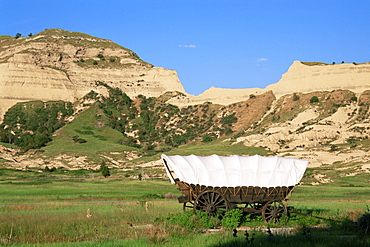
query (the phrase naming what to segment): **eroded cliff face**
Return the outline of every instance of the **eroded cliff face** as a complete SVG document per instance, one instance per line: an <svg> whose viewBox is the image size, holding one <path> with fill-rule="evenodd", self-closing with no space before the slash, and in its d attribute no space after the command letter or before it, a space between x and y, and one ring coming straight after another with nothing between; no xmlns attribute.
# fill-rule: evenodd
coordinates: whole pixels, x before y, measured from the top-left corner
<svg viewBox="0 0 370 247"><path fill-rule="evenodd" d="M167 102L179 106L202 104L207 101L216 104L227 105L244 101L254 95L261 95L271 90L277 99L285 95L295 93L308 93L316 91L331 91L337 89L348 89L358 94L370 88L370 63L359 64L345 63L341 64L305 63L295 61L289 69L278 82L263 89L258 88L244 89L233 89L211 88L197 96L187 94L184 89L175 71L153 66L143 61L132 51L107 40L93 37L86 34L66 31L58 29L49 29L31 37L15 39L9 36L0 36L0 122L8 108L21 101L42 100L63 100L73 102L92 90L101 93L96 85L97 81L103 82L112 87L118 87L132 98L140 94L150 97L155 97L170 91L181 92Z"/></svg>
<svg viewBox="0 0 370 247"><path fill-rule="evenodd" d="M370 63L356 64L351 63L333 64L311 63L303 63L299 61L294 61L294 62L289 69L276 84L269 85L265 90L272 90L277 97L297 92L307 93L317 91L328 91L340 89L345 90L350 90L357 93L360 93L370 88Z"/></svg>
<svg viewBox="0 0 370 247"><path fill-rule="evenodd" d="M198 96L188 95L171 99L170 103L181 106L188 105L194 105L209 101L218 104L226 105L243 101L253 95L259 95L264 93L270 91L278 98L285 95L295 93L308 93L318 91L330 91L339 89L350 90L357 93L361 93L370 88L370 63L356 64L351 63L335 64L312 63L312 62L305 63L295 60L288 70L277 83L272 84L263 89L258 88L242 89L225 89L212 87Z"/></svg>
<svg viewBox="0 0 370 247"><path fill-rule="evenodd" d="M43 100L43 101L54 100L74 101L92 90L99 92L99 88L95 85L97 81L103 82L112 87L118 87L131 97L141 94L149 97L158 96L168 91L176 91L186 93L175 71L153 66L143 61L133 52L116 44L111 41L92 37L85 34L65 31L57 29L47 30L29 38L21 38L17 39L6 36L0 37L0 121L9 107L20 101Z"/></svg>

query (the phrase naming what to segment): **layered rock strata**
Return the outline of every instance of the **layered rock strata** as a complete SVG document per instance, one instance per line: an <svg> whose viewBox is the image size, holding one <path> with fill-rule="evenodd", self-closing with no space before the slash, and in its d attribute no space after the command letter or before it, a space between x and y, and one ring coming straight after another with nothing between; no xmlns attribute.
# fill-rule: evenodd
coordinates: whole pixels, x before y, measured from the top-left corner
<svg viewBox="0 0 370 247"><path fill-rule="evenodd" d="M48 30L32 37L15 39L10 37L0 37L0 121L8 108L18 102L37 100L63 100L73 102L92 90L98 90L95 82L99 81L105 83L112 87L118 87L131 97L141 94L149 97L158 96L168 91L176 91L186 93L175 71L153 66L141 60L134 52L119 46L108 40L104 40L86 35L60 30Z"/></svg>

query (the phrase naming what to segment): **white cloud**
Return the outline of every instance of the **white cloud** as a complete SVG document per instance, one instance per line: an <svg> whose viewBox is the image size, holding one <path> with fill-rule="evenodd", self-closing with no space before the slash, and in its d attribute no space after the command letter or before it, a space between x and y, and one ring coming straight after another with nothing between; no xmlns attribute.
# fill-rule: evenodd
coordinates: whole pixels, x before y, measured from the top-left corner
<svg viewBox="0 0 370 247"><path fill-rule="evenodd" d="M179 47L192 48L196 48L196 45L190 44L192 45L179 45Z"/></svg>
<svg viewBox="0 0 370 247"><path fill-rule="evenodd" d="M257 61L259 62L263 62L269 60L266 58L258 58Z"/></svg>

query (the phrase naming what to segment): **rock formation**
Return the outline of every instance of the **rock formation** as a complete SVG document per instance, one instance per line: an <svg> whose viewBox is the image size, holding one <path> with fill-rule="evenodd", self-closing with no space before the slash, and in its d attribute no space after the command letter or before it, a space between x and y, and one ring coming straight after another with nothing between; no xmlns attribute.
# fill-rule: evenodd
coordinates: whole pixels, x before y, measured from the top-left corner
<svg viewBox="0 0 370 247"><path fill-rule="evenodd" d="M7 36L0 36L0 121L8 108L18 102L36 100L57 100L74 101L92 90L97 91L96 81L107 83L112 87L118 87L131 97L140 94L147 96L158 96L167 91L177 91L185 93L184 89L175 71L153 66L143 61L133 52L116 44L111 41L92 37L85 34L65 31L58 29L50 29L31 37L17 39Z"/></svg>
<svg viewBox="0 0 370 247"><path fill-rule="evenodd" d="M212 87L198 96L188 95L171 99L170 103L181 106L198 104L209 101L218 104L226 105L242 101L248 98L252 95L261 94L271 90L277 98L287 94L298 93L307 93L317 91L330 91L338 89L347 89L357 93L360 93L370 88L370 63L355 64L353 63L329 64L310 62L305 62L295 61L288 70L277 83L270 85L263 89L258 88L242 89L225 89Z"/></svg>
<svg viewBox="0 0 370 247"><path fill-rule="evenodd" d="M180 106L194 105L209 102L224 105L244 101L252 95L259 95L271 90L276 98L293 93L307 93L317 91L331 91L337 89L347 89L357 93L361 93L370 87L370 63L356 64L352 63L334 64L295 61L278 82L270 85L263 89L258 88L244 89L224 89L212 87L198 96L191 95L186 93L175 71L153 66L143 61L132 51L122 47L108 40L93 37L85 34L54 29L50 29L28 38L17 38L6 36L0 36L0 121L8 108L20 101L41 100L57 100L74 101L92 90L99 92L96 81L107 83L110 87L118 87L131 97L141 94L147 96L158 96L169 91L181 92L167 102Z"/></svg>
<svg viewBox="0 0 370 247"><path fill-rule="evenodd" d="M347 89L357 93L362 92L370 88L370 63L356 64L350 63L334 64L312 63L306 63L295 61L294 62L286 73L282 77L279 82L266 87L266 90L272 90L277 97L287 94L298 92L307 93L317 91L330 91L338 89Z"/></svg>

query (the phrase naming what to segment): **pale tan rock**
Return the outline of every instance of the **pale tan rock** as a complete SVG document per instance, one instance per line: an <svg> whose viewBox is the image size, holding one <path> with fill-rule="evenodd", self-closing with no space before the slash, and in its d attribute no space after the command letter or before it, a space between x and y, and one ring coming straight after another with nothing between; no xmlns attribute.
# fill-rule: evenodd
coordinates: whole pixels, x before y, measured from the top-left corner
<svg viewBox="0 0 370 247"><path fill-rule="evenodd" d="M294 61L288 70L277 83L272 84L263 89L258 88L244 89L225 89L212 87L201 94L197 96L191 95L186 95L186 97L172 99L168 102L179 106L200 104L208 101L217 104L226 105L246 100L253 94L261 94L271 90L277 98L287 94L298 93L307 93L317 91L330 91L338 89L347 89L357 93L360 93L370 88L370 63L360 64L346 63L333 65L329 64L307 65L299 61Z"/></svg>
<svg viewBox="0 0 370 247"><path fill-rule="evenodd" d="M53 42L48 42L41 40L44 36L41 35L29 38L22 38L21 44L6 46L0 46L0 122L7 109L17 102L37 100L47 101L52 100L61 100L73 102L92 90L97 91L96 81L105 83L112 87L117 87L131 97L141 94L150 97L156 97L168 91L176 91L186 93L175 71L152 66L134 57L132 52L123 48L100 48L99 46L83 47L74 46L67 43L57 43L61 39L73 39L87 40L98 43L103 42L110 44L109 41L96 38L59 36L53 35ZM97 54L116 59L119 58L120 66L101 67L88 66L84 63L82 67L78 64L82 60L92 59L101 62Z"/></svg>

